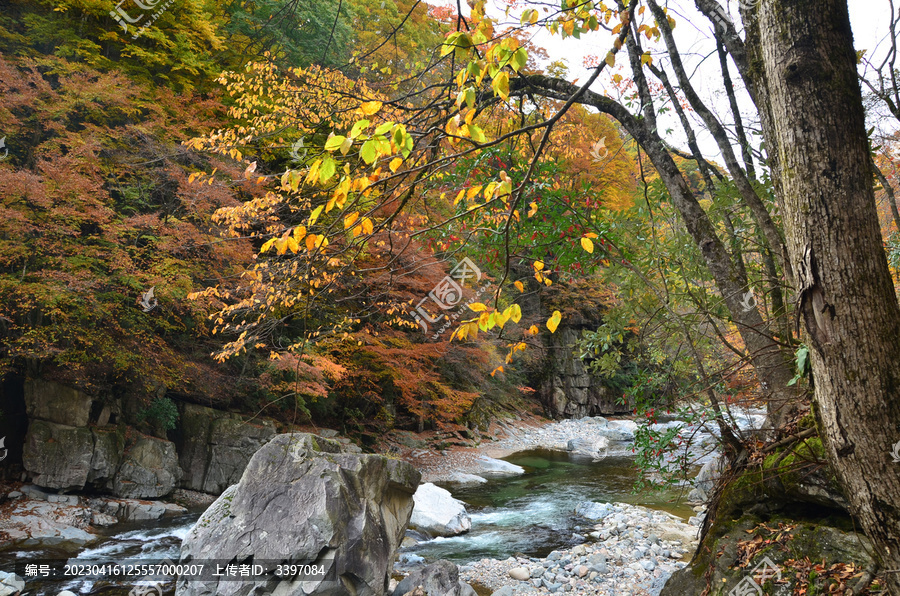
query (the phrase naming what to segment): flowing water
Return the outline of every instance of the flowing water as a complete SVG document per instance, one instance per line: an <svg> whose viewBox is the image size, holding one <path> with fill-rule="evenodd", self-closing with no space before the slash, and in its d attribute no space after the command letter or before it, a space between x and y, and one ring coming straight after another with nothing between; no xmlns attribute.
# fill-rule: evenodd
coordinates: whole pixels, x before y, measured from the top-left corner
<svg viewBox="0 0 900 596"><path fill-rule="evenodd" d="M465 502L472 521L472 531L460 536L430 540L404 551L430 561L444 558L460 562L467 562L487 557L504 559L517 553L540 558L555 549L574 545L581 541L572 537L576 532L586 536L593 528L589 523L574 516L573 509L581 501L608 502L624 502L667 511L685 519L694 514L688 505L675 503L679 493L632 494L637 475L632 458L612 457L596 462L590 459L553 451L535 450L518 453L505 459L526 469L526 473L519 476L494 478L483 484L464 486L444 485L456 498Z"/></svg>
<svg viewBox="0 0 900 596"><path fill-rule="evenodd" d="M582 501L625 502L665 510L685 518L692 514L689 506L674 504L676 494L632 494L636 474L632 458L610 457L598 462L560 452L536 450L516 454L505 459L526 469L525 475L489 479L484 485L467 486L446 485L456 498L466 502L472 521L472 530L463 536L430 540L403 551L402 556L407 560L421 557L429 561L445 558L461 563L487 557L504 559L519 552L529 556L543 556L555 549L575 544L573 533L588 534L593 528L572 514L576 504ZM193 514L158 521L116 525L103 541L79 552L76 558L110 563L129 559L178 560L180 544L200 514ZM77 594L102 594L108 596L125 596L135 582L82 579L63 581L29 580L26 589L33 596L56 596L61 590L69 590ZM16 555L18 562L65 558L63 554L50 551L22 551ZM4 555L0 570L12 571L16 561Z"/></svg>

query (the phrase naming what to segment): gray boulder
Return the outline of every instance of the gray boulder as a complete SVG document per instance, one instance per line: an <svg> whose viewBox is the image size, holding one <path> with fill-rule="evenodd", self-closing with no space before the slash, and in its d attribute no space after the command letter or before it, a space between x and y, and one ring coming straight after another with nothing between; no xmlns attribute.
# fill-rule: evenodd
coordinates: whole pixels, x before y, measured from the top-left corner
<svg viewBox="0 0 900 596"><path fill-rule="evenodd" d="M41 487L64 490L81 489L85 486L91 471L94 445L94 438L90 429L64 425L40 420L32 420L27 431L23 453L23 466L30 474L34 483Z"/></svg>
<svg viewBox="0 0 900 596"><path fill-rule="evenodd" d="M471 529L471 520L468 515L464 503L452 497L450 492L431 483L426 483L419 486L414 495L414 507L410 521L410 527L420 531L426 532L434 536L451 536L465 533Z"/></svg>
<svg viewBox="0 0 900 596"><path fill-rule="evenodd" d="M106 485L115 475L121 462L121 455L124 450L124 436L115 428L92 428L93 442L93 450L90 470L87 477L87 483L101 487Z"/></svg>
<svg viewBox="0 0 900 596"><path fill-rule="evenodd" d="M402 539L413 508L413 496L421 476L410 464L380 456L345 453L338 442L297 433L277 435L252 457L238 484L226 489L197 522L182 543L181 562L212 559L243 560L251 556L256 560L313 563L327 567L326 581L293 581L272 577L255 581L179 581L176 590L178 596L274 594L281 596L332 595L382 596L387 589L394 557Z"/></svg>
<svg viewBox="0 0 900 596"><path fill-rule="evenodd" d="M595 458L602 458L608 455L609 445L609 439L605 437L599 437L598 439L578 438L570 439L567 444L567 451L576 455L580 455Z"/></svg>
<svg viewBox="0 0 900 596"><path fill-rule="evenodd" d="M53 382L41 379L26 379L24 391L26 411L30 419L39 419L65 425L80 427L87 426L93 401L91 397L76 389Z"/></svg>
<svg viewBox="0 0 900 596"><path fill-rule="evenodd" d="M403 596L419 588L424 596L468 596L475 593L473 588L459 579L457 566L452 561L440 560L429 565L415 569L405 578L401 581L393 592L391 596Z"/></svg>
<svg viewBox="0 0 900 596"><path fill-rule="evenodd" d="M180 414L178 436L176 440L179 456L179 464L184 473L179 486L192 490L219 494L229 486L239 481L242 473L253 454L275 434L273 423L252 424L243 421L229 413L193 404L182 404Z"/></svg>
<svg viewBox="0 0 900 596"><path fill-rule="evenodd" d="M688 495L687 502L692 503L705 503L709 498L710 494L714 487L716 482L721 475L726 464L725 458L718 454L708 461L700 470L694 480L694 487Z"/></svg>
<svg viewBox="0 0 900 596"><path fill-rule="evenodd" d="M263 425L250 424L238 419L230 418L215 419L211 424L209 444L209 458L202 490L210 493L219 494L229 486L238 482L243 472L254 453L275 435L274 427L270 422Z"/></svg>
<svg viewBox="0 0 900 596"><path fill-rule="evenodd" d="M172 442L145 436L140 438L126 455L123 462L111 484L111 491L117 496L127 498L158 498L169 494L175 487L182 473L178 465L176 449Z"/></svg>

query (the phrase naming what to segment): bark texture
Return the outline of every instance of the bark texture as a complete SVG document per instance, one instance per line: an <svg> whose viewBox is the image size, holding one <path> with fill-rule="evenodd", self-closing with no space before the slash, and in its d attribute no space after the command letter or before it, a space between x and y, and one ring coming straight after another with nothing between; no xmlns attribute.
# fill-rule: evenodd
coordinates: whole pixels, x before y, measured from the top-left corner
<svg viewBox="0 0 900 596"><path fill-rule="evenodd" d="M758 86L765 88L770 118L763 131L778 149L788 251L796 276L797 302L811 348L817 412L832 465L841 480L854 513L873 542L886 574L890 594L900 594L900 466L891 459L892 445L900 439L900 313L882 244L874 197L872 171L846 0L761 0L756 27L751 27L748 39L751 54L762 58L752 71Z"/></svg>

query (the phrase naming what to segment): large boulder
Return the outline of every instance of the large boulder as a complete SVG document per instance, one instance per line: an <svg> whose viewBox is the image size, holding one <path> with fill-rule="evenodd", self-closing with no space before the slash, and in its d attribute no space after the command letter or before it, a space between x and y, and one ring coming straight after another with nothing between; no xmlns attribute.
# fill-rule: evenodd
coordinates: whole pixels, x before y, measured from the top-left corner
<svg viewBox="0 0 900 596"><path fill-rule="evenodd" d="M274 436L275 430L270 422L262 425L252 424L231 417L214 420L211 424L209 444L209 458L202 490L210 493L219 494L229 486L239 481L242 474L254 453Z"/></svg>
<svg viewBox="0 0 900 596"><path fill-rule="evenodd" d="M313 563L327 567L326 580L294 581L273 577L251 581L179 580L176 593L180 596L274 594L281 596L330 595L382 596L387 589L394 557L402 539L413 508L413 496L421 476L410 464L376 455L353 454L342 451L340 443L306 434L278 434L252 457L239 483L227 489L196 523L182 543L181 563L197 560L245 560L249 557L270 562Z"/></svg>
<svg viewBox="0 0 900 596"><path fill-rule="evenodd" d="M219 494L229 486L239 481L240 477L253 454L275 434L274 426L268 421L259 424L244 422L232 414L206 407L192 404L182 404L176 441L178 447L179 461L183 474L180 486L187 489Z"/></svg>
<svg viewBox="0 0 900 596"><path fill-rule="evenodd" d="M477 594L469 584L459 580L458 569L454 563L444 560L440 560L426 566L415 569L397 585L391 596L403 596L411 592L419 593L425 596L476 596Z"/></svg>
<svg viewBox="0 0 900 596"><path fill-rule="evenodd" d="M80 427L88 426L93 399L79 390L42 379L26 379L24 388L26 411L30 419L41 419L59 424Z"/></svg>
<svg viewBox="0 0 900 596"><path fill-rule="evenodd" d="M426 532L434 536L451 536L465 533L471 529L471 520L468 515L464 503L452 497L450 492L431 483L425 483L418 487L414 495L414 506L409 526L420 531Z"/></svg>
<svg viewBox="0 0 900 596"><path fill-rule="evenodd" d="M144 436L139 439L125 456L123 462L111 483L111 491L117 496L127 498L158 498L169 494L175 487L182 473L178 465L177 453L173 443L152 437Z"/></svg>
<svg viewBox="0 0 900 596"><path fill-rule="evenodd" d="M103 488L115 475L120 465L125 442L123 434L119 432L117 428L111 427L109 428L91 428L93 439L93 450L90 468L87 479L87 483Z"/></svg>
<svg viewBox="0 0 900 596"><path fill-rule="evenodd" d="M727 460L720 455L716 455L704 465L694 479L694 487L689 494L687 500L690 503L704 503L708 500L715 485L727 464Z"/></svg>
<svg viewBox="0 0 900 596"><path fill-rule="evenodd" d="M34 484L42 487L62 490L83 489L91 472L94 446L94 438L90 429L71 426L40 420L32 420L27 431L23 455L23 466L31 474Z"/></svg>

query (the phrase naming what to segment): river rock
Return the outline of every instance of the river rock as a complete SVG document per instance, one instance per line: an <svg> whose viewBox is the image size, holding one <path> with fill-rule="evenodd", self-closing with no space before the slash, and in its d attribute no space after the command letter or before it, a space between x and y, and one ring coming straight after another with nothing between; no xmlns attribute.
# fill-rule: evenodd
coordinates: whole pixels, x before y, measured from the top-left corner
<svg viewBox="0 0 900 596"><path fill-rule="evenodd" d="M613 506L607 503L585 502L581 502L576 505L575 510L575 514L590 520L602 520L614 510Z"/></svg>
<svg viewBox="0 0 900 596"><path fill-rule="evenodd" d="M376 455L343 453L340 442L295 433L275 436L252 457L239 483L225 490L190 530L181 546L181 563L209 559L244 560L249 556L259 560L314 563L328 567L329 581L292 582L275 578L257 581L178 581L177 596L216 594L221 596L272 593L282 596L301 596L312 594L382 596L388 587L392 563L413 508L413 497L421 475L410 464Z"/></svg>
<svg viewBox="0 0 900 596"><path fill-rule="evenodd" d="M23 579L12 573L0 571L0 596L10 596L22 592L25 587L25 582Z"/></svg>
<svg viewBox="0 0 900 596"><path fill-rule="evenodd" d="M593 439L580 437L569 440L567 444L567 451L576 455L581 455L596 458L603 457L608 454L609 443L609 439L605 437L601 437L598 439Z"/></svg>
<svg viewBox="0 0 900 596"><path fill-rule="evenodd" d="M85 485L90 474L94 447L94 438L90 429L71 426L40 420L32 420L27 431L23 453L23 466L32 477L34 484L43 487L63 490L82 489Z"/></svg>
<svg viewBox="0 0 900 596"><path fill-rule="evenodd" d="M721 475L726 462L725 458L720 455L716 455L702 467L700 471L694 479L694 489L692 489L687 498L687 502L692 503L704 503L708 500L715 483Z"/></svg>
<svg viewBox="0 0 900 596"><path fill-rule="evenodd" d="M517 475L524 474L525 470L520 466L501 460L492 458L485 456L480 456L477 461L480 474L481 473L496 475Z"/></svg>
<svg viewBox="0 0 900 596"><path fill-rule="evenodd" d="M89 508L62 503L53 503L44 501L20 499L14 502L12 508L6 511L6 515L0 519L0 535L4 535L4 540L0 544L0 551L12 549L52 548L67 551L75 551L96 540L97 536L87 531L93 515Z"/></svg>
<svg viewBox="0 0 900 596"><path fill-rule="evenodd" d="M457 567L454 563L444 560L439 560L434 563L413 570L407 577L402 580L392 592L392 596L403 596L420 587L424 596L468 596L475 593L471 586L459 580Z"/></svg>
<svg viewBox="0 0 900 596"><path fill-rule="evenodd" d="M488 482L485 478L474 474L470 474L462 472L453 472L446 478L447 482L465 485L482 484Z"/></svg>
<svg viewBox="0 0 900 596"><path fill-rule="evenodd" d="M527 568L523 567L516 567L509 570L509 576L514 579L521 581L525 581L531 578L531 572Z"/></svg>
<svg viewBox="0 0 900 596"><path fill-rule="evenodd" d="M24 390L26 411L30 419L38 419L69 426L82 427L88 426L93 399L79 390L42 379L26 379Z"/></svg>
<svg viewBox="0 0 900 596"><path fill-rule="evenodd" d="M126 455L124 461L111 484L111 491L117 496L127 498L158 498L169 494L175 487L182 473L178 465L177 453L173 443L158 438L145 436L140 438Z"/></svg>
<svg viewBox="0 0 900 596"><path fill-rule="evenodd" d="M451 536L465 533L471 529L471 520L468 515L464 503L452 497L450 492L431 483L426 483L419 486L414 495L415 504L409 523L412 528L429 533L434 536Z"/></svg>

